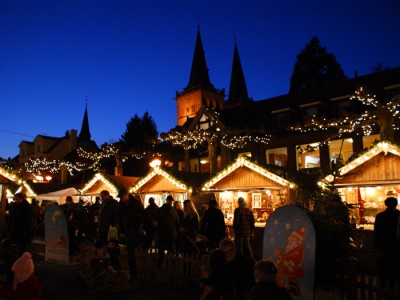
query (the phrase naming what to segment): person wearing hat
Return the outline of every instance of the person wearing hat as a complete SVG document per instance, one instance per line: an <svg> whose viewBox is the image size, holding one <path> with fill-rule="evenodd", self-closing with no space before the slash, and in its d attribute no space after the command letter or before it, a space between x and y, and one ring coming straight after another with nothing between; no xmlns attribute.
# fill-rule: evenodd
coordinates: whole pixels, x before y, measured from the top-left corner
<svg viewBox="0 0 400 300"><path fill-rule="evenodd" d="M278 299L283 300L290 300L294 298L291 295L288 290L279 286L276 281L278 270L276 266L272 261L268 260L261 260L255 263L254 270L254 275L256 283L252 288L249 293L248 298L250 300Z"/></svg>
<svg viewBox="0 0 400 300"><path fill-rule="evenodd" d="M143 205L140 199L137 198L130 194L126 188L121 188L118 195L120 199L118 206L120 219L119 222L119 234L121 238L125 243L127 249L129 266L130 270L131 280L133 282L137 275L136 258L135 260L134 249L139 246L143 246L144 238L143 224L150 218Z"/></svg>
<svg viewBox="0 0 400 300"><path fill-rule="evenodd" d="M13 263L12 269L14 276L14 282L12 286L0 286L0 298L7 300L35 300L40 298L42 291L43 285L39 280L34 274L34 266L30 252L24 252L20 258Z"/></svg>
<svg viewBox="0 0 400 300"><path fill-rule="evenodd" d="M166 199L166 203L158 209L156 218L157 224L157 244L159 256L157 264L159 268L163 261L164 257L165 249L170 253L175 253L175 248L177 236L177 232L179 224L179 217L176 211L173 207L174 198L169 194Z"/></svg>

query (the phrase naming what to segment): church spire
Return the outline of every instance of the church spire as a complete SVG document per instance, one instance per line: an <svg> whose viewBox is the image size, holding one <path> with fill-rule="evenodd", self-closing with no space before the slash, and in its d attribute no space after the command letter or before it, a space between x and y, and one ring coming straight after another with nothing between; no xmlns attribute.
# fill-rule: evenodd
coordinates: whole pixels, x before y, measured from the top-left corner
<svg viewBox="0 0 400 300"><path fill-rule="evenodd" d="M198 27L195 49L192 64L191 72L190 76L190 80L186 88L187 89L198 87L209 87L214 88L210 81L209 76L208 70L206 62L205 55L202 43L200 32L200 28Z"/></svg>
<svg viewBox="0 0 400 300"><path fill-rule="evenodd" d="M248 102L249 100L247 88L242 67L237 46L235 37L235 43L233 60L231 78L230 84L229 95L227 102L228 104L237 103L241 103Z"/></svg>
<svg viewBox="0 0 400 300"><path fill-rule="evenodd" d="M79 139L82 141L89 141L91 140L91 136L89 126L88 114L87 109L87 97L86 100L86 104L85 109L84 116L81 129L79 136Z"/></svg>

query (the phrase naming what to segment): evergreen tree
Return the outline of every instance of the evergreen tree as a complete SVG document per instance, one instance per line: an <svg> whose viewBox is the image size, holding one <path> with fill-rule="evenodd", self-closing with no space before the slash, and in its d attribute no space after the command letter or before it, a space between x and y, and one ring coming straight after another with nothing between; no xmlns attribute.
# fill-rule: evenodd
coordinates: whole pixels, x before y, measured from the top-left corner
<svg viewBox="0 0 400 300"><path fill-rule="evenodd" d="M153 118L149 114L147 111L141 118L136 114L130 119L126 125L126 130L121 137L121 141L125 150L135 152L137 153L149 150L154 141L157 140L158 134L157 127Z"/></svg>
<svg viewBox="0 0 400 300"><path fill-rule="evenodd" d="M321 46L318 37L313 37L310 42L298 55L290 81L290 93L294 93L301 92L305 90L319 88L331 85L341 80L346 78L340 64L337 61L334 55L330 53L328 53L326 48Z"/></svg>

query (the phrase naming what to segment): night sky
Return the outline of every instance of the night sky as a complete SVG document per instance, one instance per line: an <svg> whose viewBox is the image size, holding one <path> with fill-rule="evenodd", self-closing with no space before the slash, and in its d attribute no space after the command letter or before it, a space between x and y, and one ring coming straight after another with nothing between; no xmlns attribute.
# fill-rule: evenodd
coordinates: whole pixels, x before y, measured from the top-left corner
<svg viewBox="0 0 400 300"><path fill-rule="evenodd" d="M356 70L359 75L369 74L378 63L386 67L400 67L400 17L400 0L329 1L283 0L207 0L195 1L189 0L73 1L57 0L37 1L33 0L19 1L0 0L0 97L2 121L0 127L0 158L14 157L19 151L18 145L23 140L32 141L37 134L59 137L72 128L80 131L87 97L91 137L99 144L118 141L126 128L126 124L135 113L142 116L147 110L155 120L159 132L165 132L176 125L175 91L181 91L188 84L197 31L199 24L211 82L219 89L225 88L228 94L235 38L237 43L249 94L256 101L287 93L296 57L313 36L318 36L322 46L335 55L348 77L353 77Z"/></svg>

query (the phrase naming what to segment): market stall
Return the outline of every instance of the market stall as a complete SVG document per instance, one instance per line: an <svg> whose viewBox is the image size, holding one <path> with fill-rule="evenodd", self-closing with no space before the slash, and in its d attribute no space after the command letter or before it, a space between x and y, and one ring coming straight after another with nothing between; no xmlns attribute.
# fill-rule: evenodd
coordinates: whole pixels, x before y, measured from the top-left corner
<svg viewBox="0 0 400 300"><path fill-rule="evenodd" d="M191 195L192 191L191 187L179 180L174 176L167 171L158 166L153 166L149 173L137 181L135 185L130 188L130 192L140 196L144 205L147 206L148 204L148 200L151 196L155 199L155 203L159 206L163 205L167 196L172 195L174 199L181 202L187 199Z"/></svg>
<svg viewBox="0 0 400 300"><path fill-rule="evenodd" d="M128 189L136 183L139 177L124 176L110 175L104 175L100 173L96 173L91 180L88 181L85 185L80 191L81 197L84 201L90 201L93 203L95 202L95 198L99 196L102 190L108 190L110 194L115 198L117 197L119 189L123 187Z"/></svg>
<svg viewBox="0 0 400 300"><path fill-rule="evenodd" d="M205 192L210 192L214 193L219 205L225 216L226 224L232 224L234 210L237 206L237 199L242 196L247 203L247 206L252 210L257 221L257 226L264 226L269 215L278 207L294 202L292 192L295 184L279 176L244 157L239 157L234 162L204 184L202 190Z"/></svg>
<svg viewBox="0 0 400 300"><path fill-rule="evenodd" d="M388 196L397 198L400 191L400 147L389 142L381 141L339 169L337 176L329 175L321 182L327 186L332 186L336 188L342 200L351 206L351 219L359 224L374 224L376 214L385 209L384 201Z"/></svg>

